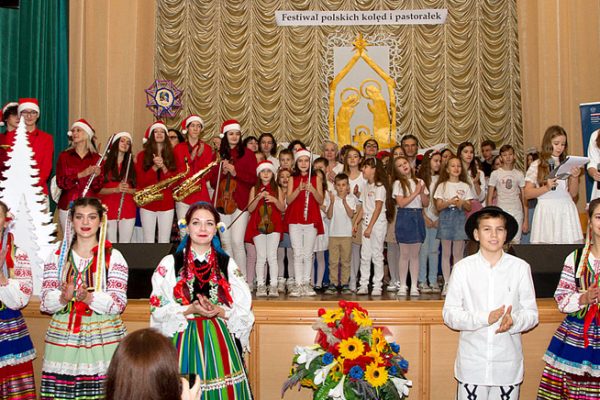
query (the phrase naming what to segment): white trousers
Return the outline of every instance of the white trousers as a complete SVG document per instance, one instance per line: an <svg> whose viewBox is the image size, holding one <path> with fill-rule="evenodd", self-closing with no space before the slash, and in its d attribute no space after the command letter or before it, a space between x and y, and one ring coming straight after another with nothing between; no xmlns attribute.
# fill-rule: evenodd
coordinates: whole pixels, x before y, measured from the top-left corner
<svg viewBox="0 0 600 400"><path fill-rule="evenodd" d="M374 266L373 283L373 290L381 290L384 273L384 262L383 251L384 241L387 230L387 222L377 222L374 224L369 239L362 235L361 261L360 268L360 282L359 287L364 288L368 287L370 275L370 266L372 261ZM363 235L367 225L363 224Z"/></svg>
<svg viewBox="0 0 600 400"><path fill-rule="evenodd" d="M297 284L309 284L311 279L311 273L313 266L314 245L317 234L317 231L313 224L289 224L289 234L291 243L293 250L294 267L295 279Z"/></svg>
<svg viewBox="0 0 600 400"><path fill-rule="evenodd" d="M114 220L107 220L107 239L112 243L131 243L132 238L133 234L133 230L135 225L135 218L130 219L121 219L120 221ZM118 237L117 234L117 229L118 231Z"/></svg>
<svg viewBox="0 0 600 400"><path fill-rule="evenodd" d="M231 215L220 214L221 221L228 227L225 232L220 234L223 249L233 258L245 277L247 276L246 271L246 254L244 241L244 237L249 217L249 213L236 209ZM228 226L241 214L242 214L231 227Z"/></svg>
<svg viewBox="0 0 600 400"><path fill-rule="evenodd" d="M156 225L158 224L158 243L170 243L171 230L173 221L174 210L161 211L155 212L141 208L140 211L140 217L142 225L144 239L144 243L154 243Z"/></svg>
<svg viewBox="0 0 600 400"><path fill-rule="evenodd" d="M270 234L261 234L254 237L253 240L256 250L256 277L257 285L265 285L266 277L265 263L268 262L269 268L270 285L273 286L277 285L277 278L279 269L277 255L277 251L280 240L280 233L275 232Z"/></svg>
<svg viewBox="0 0 600 400"><path fill-rule="evenodd" d="M191 206L183 202L176 202L175 205L176 213L177 217L177 221L184 219L187 212L190 207Z"/></svg>
<svg viewBox="0 0 600 400"><path fill-rule="evenodd" d="M457 400L518 400L519 396L520 384L515 385L497 386L489 386L469 384L461 382L458 382L457 393Z"/></svg>

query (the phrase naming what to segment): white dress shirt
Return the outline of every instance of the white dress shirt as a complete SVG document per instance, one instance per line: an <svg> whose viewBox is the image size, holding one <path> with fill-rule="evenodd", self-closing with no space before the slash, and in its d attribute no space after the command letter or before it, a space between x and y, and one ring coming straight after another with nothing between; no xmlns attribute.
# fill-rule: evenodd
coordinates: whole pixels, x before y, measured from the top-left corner
<svg viewBox="0 0 600 400"><path fill-rule="evenodd" d="M455 365L455 376L458 381L474 384L492 386L519 384L523 378L523 359L521 343L521 332L531 329L538 324L538 312L529 264L514 256L504 253L499 261L493 267L479 252L460 261L453 267L443 311L444 323L452 329L460 331L459 343ZM512 312L513 326L505 333L496 333L502 319L491 325L487 323L490 312L503 305L507 307L512 304Z"/></svg>

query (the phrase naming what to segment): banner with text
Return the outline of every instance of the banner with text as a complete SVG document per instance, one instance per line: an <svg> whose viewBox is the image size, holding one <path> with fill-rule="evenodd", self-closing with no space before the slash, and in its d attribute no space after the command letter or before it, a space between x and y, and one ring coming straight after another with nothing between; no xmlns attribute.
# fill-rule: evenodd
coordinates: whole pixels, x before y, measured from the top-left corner
<svg viewBox="0 0 600 400"><path fill-rule="evenodd" d="M275 15L277 25L282 26L325 26L348 25L433 25L444 24L446 21L448 9L424 9L422 10L389 10L367 11L276 11Z"/></svg>
<svg viewBox="0 0 600 400"><path fill-rule="evenodd" d="M579 105L580 109L582 132L582 138L584 151L584 155L588 157L590 140L594 132L600 129L600 102L593 102L591 103L583 103ZM590 176L586 172L586 183L587 201L590 201L591 196L597 197L600 193L600 183L593 181ZM600 170L600 165L592 165Z"/></svg>

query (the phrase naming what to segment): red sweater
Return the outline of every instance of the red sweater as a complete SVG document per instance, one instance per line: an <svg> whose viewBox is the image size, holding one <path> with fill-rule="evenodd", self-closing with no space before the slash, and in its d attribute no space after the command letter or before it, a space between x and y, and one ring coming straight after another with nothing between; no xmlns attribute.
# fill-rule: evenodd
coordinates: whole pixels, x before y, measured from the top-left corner
<svg viewBox="0 0 600 400"><path fill-rule="evenodd" d="M57 186L63 190L58 203L58 207L62 210L68 210L70 202L75 200L81 197L91 175L80 178L76 175L88 167L96 164L100 158L100 154L88 152L83 158L78 155L74 149L69 149L60 153L57 163L56 176ZM86 197L96 197L98 192L102 186L102 175L100 174L94 178Z"/></svg>
<svg viewBox="0 0 600 400"><path fill-rule="evenodd" d="M256 173L257 163L256 157L252 151L246 148L244 154L241 158L238 157L237 148L231 149L231 158L230 162L235 166L236 176L230 178L236 182L236 188L232 196L237 204L238 209L242 210L246 208L248 202L250 190L257 182L257 177ZM211 172L211 178L210 176L211 185L215 190L215 194L219 191L217 187L218 167L215 167ZM222 173L220 178L222 182L226 179L226 175ZM218 193L218 197L222 197L222 193Z"/></svg>
<svg viewBox="0 0 600 400"><path fill-rule="evenodd" d="M118 210L120 203L122 193L118 192L119 193L113 193L100 195L103 203L107 206L108 210L107 216L108 220L116 220L118 215ZM136 217L136 205L133 199L133 195L131 194L125 193L120 217L123 219L132 219ZM121 181L113 181L109 171L108 178L111 180L104 182L103 189L117 188L120 185ZM130 168L129 176L131 177L134 166L133 164ZM130 177L127 182L132 186L132 180ZM119 172L121 171L122 163L119 166ZM102 176L104 176L105 171L103 170Z"/></svg>
<svg viewBox="0 0 600 400"><path fill-rule="evenodd" d="M190 147L187 142L180 143L175 147L174 152L177 168L177 174L186 170L185 158L190 166L190 170L186 177L186 178L203 169L213 160L213 153L211 147L200 140L197 145L199 145L196 156L193 160L191 157ZM201 201L209 202L210 198L208 190L206 186L207 178L207 174L200 182L201 189L191 194L182 200L182 202L190 205L196 202Z"/></svg>
<svg viewBox="0 0 600 400"><path fill-rule="evenodd" d="M135 189L139 190L157 183L174 175L177 171L170 171L164 175L162 171L155 171L151 166L146 172L143 168L144 152L143 150L136 155L136 160L135 164L137 184ZM140 208L156 212L159 211L167 211L174 208L174 202L171 188L168 188L162 191L163 195L163 199L152 202Z"/></svg>

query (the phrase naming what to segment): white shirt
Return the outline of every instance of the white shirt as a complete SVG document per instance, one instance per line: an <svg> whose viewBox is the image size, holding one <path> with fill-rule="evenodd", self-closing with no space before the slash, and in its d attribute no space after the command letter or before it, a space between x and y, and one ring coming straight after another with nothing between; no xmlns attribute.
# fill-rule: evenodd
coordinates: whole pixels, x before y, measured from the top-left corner
<svg viewBox="0 0 600 400"><path fill-rule="evenodd" d="M557 185L555 190L548 191L542 195L538 196L538 200L555 199L571 199L571 196L568 190L568 180L560 179L556 180ZM525 181L533 183L535 188L541 187L540 186L537 179L538 171L540 160L536 160L531 163L529 168L526 173ZM558 158L555 158L555 165L559 164Z"/></svg>
<svg viewBox="0 0 600 400"><path fill-rule="evenodd" d="M497 194L497 205L506 211L517 212L523 212L521 197L521 190L525 185L525 179L523 173L517 169L507 170L500 168L491 173L489 183L489 187L495 187Z"/></svg>
<svg viewBox="0 0 600 400"><path fill-rule="evenodd" d="M377 201L382 201L383 204L376 223L383 223L387 224L386 215L386 190L384 186L373 183L367 183L365 186L360 198L363 209L363 225L367 227L373 215Z"/></svg>
<svg viewBox="0 0 600 400"><path fill-rule="evenodd" d="M521 332L531 329L538 324L538 314L533 283L529 265L523 260L505 253L494 267L479 252L460 261L453 268L443 309L443 318L446 325L452 329L460 331L460 335L455 367L455 376L458 381L474 384L494 386L518 384L523 381L523 358L521 340ZM512 306L513 325L507 332L496 334L495 331L499 328L501 320L489 326L488 319L490 312L502 306Z"/></svg>
<svg viewBox="0 0 600 400"><path fill-rule="evenodd" d="M343 201L337 194L335 194L331 220L329 227L329 237L352 237L352 220L348 215L344 206ZM351 209L355 212L359 200L351 193L346 196L346 202Z"/></svg>
<svg viewBox="0 0 600 400"><path fill-rule="evenodd" d="M438 185L434 195L434 199L441 199L447 201L457 197L462 200L470 200L474 198L473 193L469 185L465 183L460 181L456 182L447 181Z"/></svg>
<svg viewBox="0 0 600 400"><path fill-rule="evenodd" d="M358 187L358 191L359 193L356 197L361 198L360 194L362 194L367 183L366 179L363 177L362 172L354 179L351 179L349 176L350 193L355 194L355 187L359 186Z"/></svg>
<svg viewBox="0 0 600 400"><path fill-rule="evenodd" d="M433 199L433 194L439 178L439 175L431 175L431 181L429 189L430 196L430 200L429 205L425 211L425 213L429 219L433 221L438 221L439 217L435 204L434 197Z"/></svg>
<svg viewBox="0 0 600 400"><path fill-rule="evenodd" d="M487 190L485 175L483 170L478 170L477 173L479 177L480 194L478 196L477 194L474 183L469 171L467 171L468 180L469 180L472 192L473 192L473 198L483 203L485 201Z"/></svg>
<svg viewBox="0 0 600 400"><path fill-rule="evenodd" d="M393 185L392 195L394 199L398 196L407 197L411 195L415 191L416 187L415 181L409 178L409 193L404 193L401 185L399 180L396 180ZM418 195L408 204L403 208L423 208L421 197L422 196ZM421 179L417 178L421 185L426 185ZM429 194L428 188L425 188L425 194Z"/></svg>

